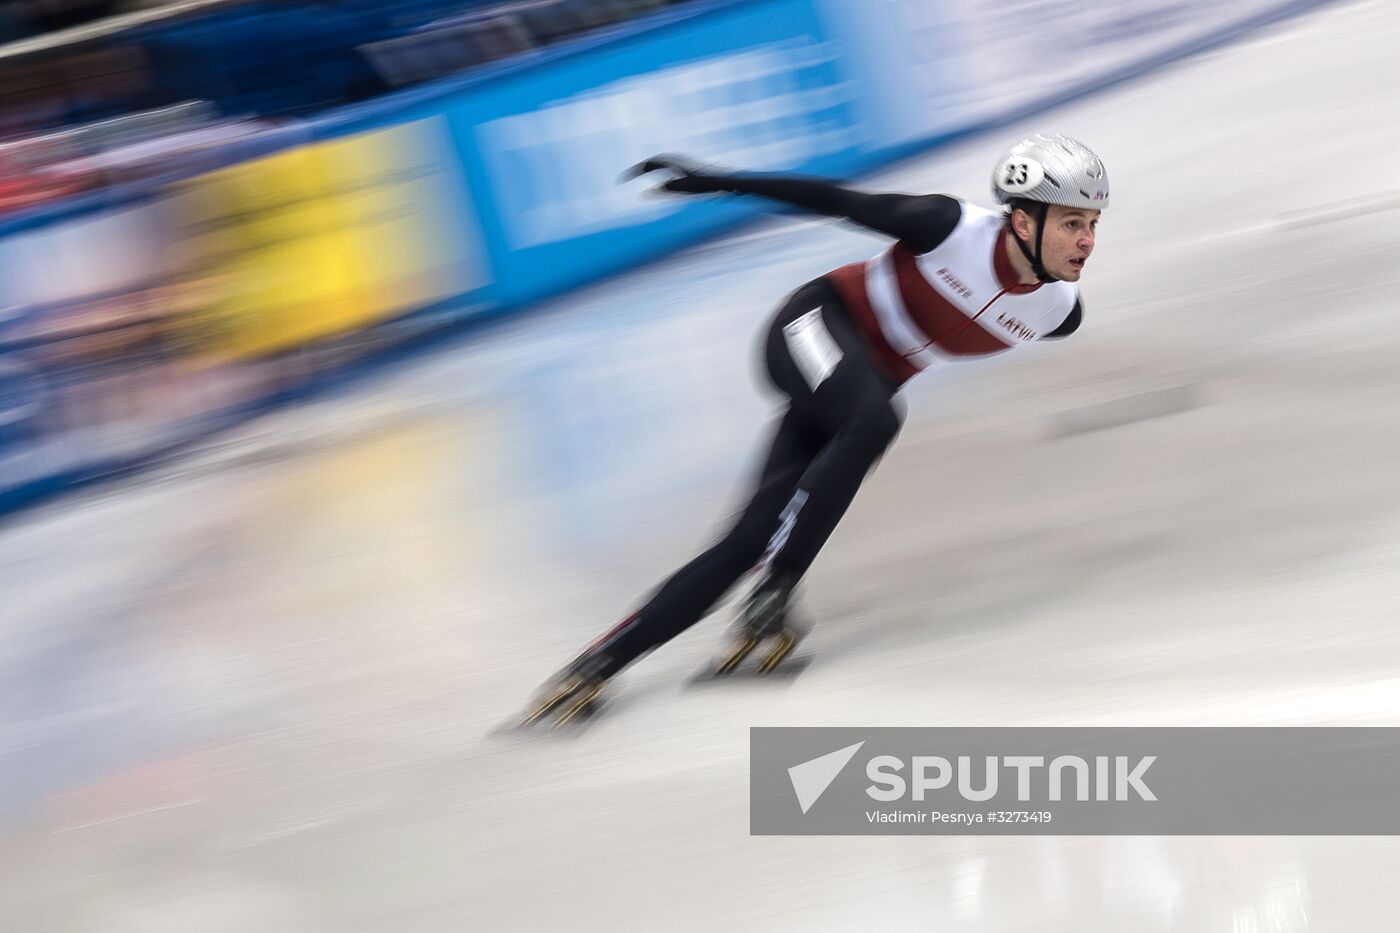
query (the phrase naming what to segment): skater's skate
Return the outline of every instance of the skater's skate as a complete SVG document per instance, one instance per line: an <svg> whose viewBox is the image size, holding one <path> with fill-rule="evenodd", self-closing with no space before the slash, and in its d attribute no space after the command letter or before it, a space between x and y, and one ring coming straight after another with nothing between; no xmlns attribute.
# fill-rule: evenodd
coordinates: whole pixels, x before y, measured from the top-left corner
<svg viewBox="0 0 1400 933"><path fill-rule="evenodd" d="M606 682L617 671L617 666L607 653L595 649L582 655L547 683L534 704L521 722L522 727L534 726L553 714L552 726L559 727L581 722L597 712L601 705L601 698Z"/></svg>
<svg viewBox="0 0 1400 933"><path fill-rule="evenodd" d="M756 668L758 674L767 674L776 669L792 652L806 632L791 623L790 604L797 579L780 575L767 578L758 585L750 597L735 628L734 641L729 651L720 661L714 671L715 677L731 674L748 656L765 643L767 647Z"/></svg>

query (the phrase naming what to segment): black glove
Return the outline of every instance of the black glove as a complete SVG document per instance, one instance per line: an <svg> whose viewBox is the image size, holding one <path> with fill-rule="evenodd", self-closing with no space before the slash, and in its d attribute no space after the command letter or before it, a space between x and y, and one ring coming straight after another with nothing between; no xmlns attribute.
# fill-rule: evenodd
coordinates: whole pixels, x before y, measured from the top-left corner
<svg viewBox="0 0 1400 933"><path fill-rule="evenodd" d="M623 176L625 181L655 172L665 172L672 176L658 186L659 190L688 194L704 194L731 190L729 186L730 180L727 176L715 172L712 168L695 163L682 156L672 155L657 155L630 168Z"/></svg>

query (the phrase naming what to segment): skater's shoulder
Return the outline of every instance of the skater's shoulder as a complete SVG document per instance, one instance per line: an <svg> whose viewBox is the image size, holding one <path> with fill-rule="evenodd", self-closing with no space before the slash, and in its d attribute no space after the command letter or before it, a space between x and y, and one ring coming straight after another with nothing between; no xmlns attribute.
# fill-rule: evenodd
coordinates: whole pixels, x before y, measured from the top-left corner
<svg viewBox="0 0 1400 933"><path fill-rule="evenodd" d="M951 231L966 220L968 204L957 196L941 193L934 193L921 196L917 199L921 209L934 224L942 226Z"/></svg>
<svg viewBox="0 0 1400 933"><path fill-rule="evenodd" d="M1002 212L990 209L958 199L954 199L958 205L961 226L968 229L989 230L998 230L1004 225L1004 216Z"/></svg>
<svg viewBox="0 0 1400 933"><path fill-rule="evenodd" d="M954 197L943 194L921 195L898 196L886 202L892 210L889 230L917 254L928 252L943 244L963 224L965 203Z"/></svg>

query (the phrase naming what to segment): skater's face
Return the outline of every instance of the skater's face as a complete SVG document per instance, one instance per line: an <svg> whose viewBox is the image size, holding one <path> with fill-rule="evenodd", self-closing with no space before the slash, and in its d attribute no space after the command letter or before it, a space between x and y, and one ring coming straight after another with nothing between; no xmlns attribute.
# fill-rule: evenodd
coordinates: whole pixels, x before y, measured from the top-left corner
<svg viewBox="0 0 1400 933"><path fill-rule="evenodd" d="M1046 216L1045 230L1041 245L1041 263L1049 274L1062 281L1077 282L1095 245L1096 228L1100 211L1051 205ZM1036 233L1036 218L1018 209L1013 216L1016 233L1028 244L1034 244Z"/></svg>

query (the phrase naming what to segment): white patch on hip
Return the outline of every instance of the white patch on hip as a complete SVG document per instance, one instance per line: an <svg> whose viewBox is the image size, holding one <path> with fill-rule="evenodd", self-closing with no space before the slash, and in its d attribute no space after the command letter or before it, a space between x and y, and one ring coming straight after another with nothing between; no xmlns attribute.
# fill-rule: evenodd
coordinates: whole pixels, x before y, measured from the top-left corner
<svg viewBox="0 0 1400 933"><path fill-rule="evenodd" d="M815 391L830 375L843 358L841 350L825 326L819 308L806 313L783 327L785 340L790 353L811 390Z"/></svg>

